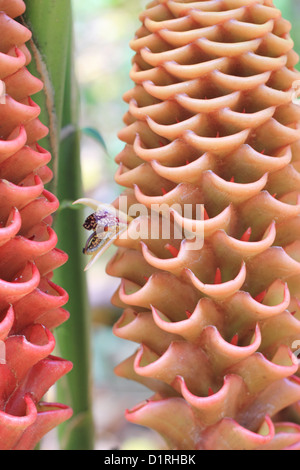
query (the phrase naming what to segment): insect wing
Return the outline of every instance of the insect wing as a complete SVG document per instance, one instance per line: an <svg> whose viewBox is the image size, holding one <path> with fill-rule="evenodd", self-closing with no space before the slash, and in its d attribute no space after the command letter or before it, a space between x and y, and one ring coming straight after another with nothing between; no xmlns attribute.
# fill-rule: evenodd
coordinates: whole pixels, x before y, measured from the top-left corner
<svg viewBox="0 0 300 470"><path fill-rule="evenodd" d="M97 236L98 239L96 243L97 243L97 247L93 247L92 251L85 252L85 254L89 254L93 256L92 257L88 264L86 265L85 270L86 271L114 242L117 237L127 229L127 224L122 224L120 226L117 230L113 231L104 232L101 237Z"/></svg>

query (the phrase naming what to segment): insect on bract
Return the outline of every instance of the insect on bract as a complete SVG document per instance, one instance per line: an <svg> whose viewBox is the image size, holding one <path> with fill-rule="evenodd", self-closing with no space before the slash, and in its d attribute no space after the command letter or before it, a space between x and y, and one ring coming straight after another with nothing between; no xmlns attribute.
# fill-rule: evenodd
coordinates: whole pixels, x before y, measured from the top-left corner
<svg viewBox="0 0 300 470"><path fill-rule="evenodd" d="M88 238L85 246L83 249L83 253L87 255L91 255L91 258L85 269L86 270L91 267L94 262L107 250L117 237L127 229L129 223L132 219L128 215L109 204L101 203L95 200L87 198L83 198L75 201L73 204L82 204L94 210L94 212L87 217L83 225L86 230L92 231L91 235Z"/></svg>

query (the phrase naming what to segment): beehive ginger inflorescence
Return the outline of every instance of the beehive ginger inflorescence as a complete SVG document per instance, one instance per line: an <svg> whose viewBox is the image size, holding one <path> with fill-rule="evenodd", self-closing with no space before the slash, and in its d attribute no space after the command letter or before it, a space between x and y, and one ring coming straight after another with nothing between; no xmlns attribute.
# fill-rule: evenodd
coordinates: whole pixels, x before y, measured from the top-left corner
<svg viewBox="0 0 300 470"><path fill-rule="evenodd" d="M129 108L124 118L125 126L118 135L126 145L116 159L119 165L115 180L126 188L123 195L132 203L140 203L150 210L153 204L204 205L204 221L194 221L173 210L173 219L180 225L204 230L204 244L199 250L190 250L190 240L142 238L134 239L128 236L134 220L116 242L119 249L106 268L109 274L123 278L112 302L125 311L113 329L116 335L141 344L136 353L116 368L116 373L144 384L154 392L151 398L125 413L129 421L155 429L164 437L170 448L213 450L300 449L300 437L298 360L294 353L300 336L299 288L300 284L300 220L299 183L300 108L295 99L299 74L295 69L298 59L290 35L290 25L270 0L228 0L190 1L154 0L140 15L141 25L130 45L135 52L130 76L135 86L123 96Z"/></svg>

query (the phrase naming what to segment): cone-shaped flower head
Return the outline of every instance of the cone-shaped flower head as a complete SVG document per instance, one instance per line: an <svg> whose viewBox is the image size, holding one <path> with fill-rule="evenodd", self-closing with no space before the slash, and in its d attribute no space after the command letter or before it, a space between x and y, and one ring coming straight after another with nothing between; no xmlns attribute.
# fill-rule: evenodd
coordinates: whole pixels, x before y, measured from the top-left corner
<svg viewBox="0 0 300 470"><path fill-rule="evenodd" d="M30 31L19 22L13 19L24 13L25 5L22 0L0 0L0 83L1 87L0 118L0 450L16 449L23 450L32 449L45 433L71 416L71 410L66 406L55 403L45 403L41 401L47 391L59 378L70 370L72 364L50 354L56 346L52 330L68 318L68 314L62 307L67 301L67 293L51 281L52 271L66 261L66 255L56 248L57 238L51 226L51 214L58 208L58 200L43 187L51 179L52 174L47 165L52 156L38 144L38 140L47 134L48 130L38 119L40 109L29 97L42 89L43 83L29 73L26 66L32 60L25 44L31 37Z"/></svg>
<svg viewBox="0 0 300 470"><path fill-rule="evenodd" d="M126 309L114 328L115 335L141 344L136 353L116 368L116 374L143 383L154 392L152 397L126 413L129 421L155 429L165 438L170 448L215 450L300 449L300 387L297 353L300 343L300 159L300 107L297 103L299 76L294 67L298 60L289 34L290 26L270 0L211 0L207 1L153 0L139 17L142 23L130 45L135 52L130 76L136 85L123 97L130 107L124 118L126 126L119 135L126 148L115 158L119 166L115 180L127 190L113 205L124 211L124 197L130 209L137 203L148 210L129 214L134 217L126 230L115 234L119 248L107 268L109 274L122 278L120 287L113 298L114 305ZM84 227L95 231L85 250L95 258L98 247L103 250L103 226L97 234L97 222L103 215L100 209ZM162 205L168 208L169 222L184 234L192 233L193 237L164 236L161 231L164 219L161 214L155 219Z"/></svg>

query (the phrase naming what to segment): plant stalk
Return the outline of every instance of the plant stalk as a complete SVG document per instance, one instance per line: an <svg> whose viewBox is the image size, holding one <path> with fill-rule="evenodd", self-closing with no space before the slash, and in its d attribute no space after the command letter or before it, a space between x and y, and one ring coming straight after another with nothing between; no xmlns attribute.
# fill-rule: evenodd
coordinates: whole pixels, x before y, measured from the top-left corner
<svg viewBox="0 0 300 470"><path fill-rule="evenodd" d="M92 391L90 349L90 325L86 279L84 273L84 262L82 252L83 241L80 236L83 214L81 209L74 210L65 202L75 200L82 196L80 157L80 131L78 126L79 96L74 70L74 60L72 10L70 0L60 0L56 2L49 0L26 0L27 8L24 20L33 33L30 48L33 56L31 72L43 80L45 89L37 97L36 101L41 108L40 120L50 129L49 135L40 143L52 153L52 168L54 175L53 180L48 189L58 197L62 209L55 214L54 227L58 236L58 247L69 255L69 261L55 273L54 282L62 286L69 294L69 301L66 307L70 312L70 319L56 330L56 334L58 354L73 362L73 370L57 384L57 399L62 400L73 408L73 417L67 422L60 426L59 433L60 447L64 450L91 450L94 446L94 429L92 415Z"/></svg>

